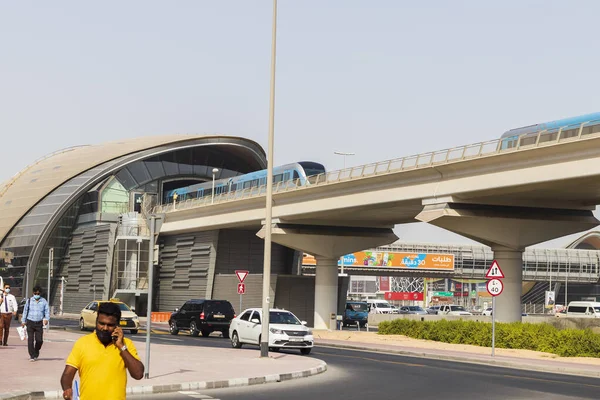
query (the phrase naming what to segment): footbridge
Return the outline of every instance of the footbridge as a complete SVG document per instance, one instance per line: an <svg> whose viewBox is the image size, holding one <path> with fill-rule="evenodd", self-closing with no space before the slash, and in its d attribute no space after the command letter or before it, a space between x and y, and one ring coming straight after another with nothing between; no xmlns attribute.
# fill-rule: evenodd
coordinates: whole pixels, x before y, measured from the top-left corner
<svg viewBox="0 0 600 400"><path fill-rule="evenodd" d="M315 310L315 326L330 327L329 314L335 311L335 297L329 294L337 285L337 259L343 254L393 242L396 238L391 229L396 225L421 221L449 230L489 246L505 273L505 290L498 300L497 319L503 321L521 320L520 300L524 263L523 253L528 246L592 228L600 223L591 212L600 201L600 125L587 126L582 125L576 129L543 131L534 136L521 137L508 149L500 139L334 171L312 177L308 186L297 182L277 183L273 189L273 241L317 256ZM153 211L164 215L162 235L235 227L254 227L263 235L262 225L265 214L265 186L259 186L214 197L158 206ZM481 268L467 267L461 272L466 275L481 276ZM525 273L539 276L548 272L531 272L525 267Z"/></svg>

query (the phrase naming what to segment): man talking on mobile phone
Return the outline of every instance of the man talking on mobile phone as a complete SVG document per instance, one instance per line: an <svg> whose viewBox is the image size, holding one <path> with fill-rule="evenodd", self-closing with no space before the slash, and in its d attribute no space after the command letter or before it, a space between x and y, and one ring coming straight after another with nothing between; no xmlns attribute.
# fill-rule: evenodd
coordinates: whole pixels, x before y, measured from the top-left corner
<svg viewBox="0 0 600 400"><path fill-rule="evenodd" d="M69 400L73 398L73 382L76 372L79 372L81 387L80 400L102 400L106 399L117 400L126 400L127 371L136 380L142 379L144 372L144 367L131 340L124 337L122 330L119 326L121 315L119 305L111 302L103 302L98 306L95 332L82 337L76 341L71 352L66 361L66 365L61 378L64 399Z"/></svg>

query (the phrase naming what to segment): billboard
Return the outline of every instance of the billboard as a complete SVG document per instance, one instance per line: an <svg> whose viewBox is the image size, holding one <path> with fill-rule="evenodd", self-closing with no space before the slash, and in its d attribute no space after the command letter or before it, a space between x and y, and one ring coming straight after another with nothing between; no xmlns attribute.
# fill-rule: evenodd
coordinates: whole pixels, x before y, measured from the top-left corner
<svg viewBox="0 0 600 400"><path fill-rule="evenodd" d="M390 300L411 301L423 301L424 296L423 292L385 292L384 297L385 300Z"/></svg>
<svg viewBox="0 0 600 400"><path fill-rule="evenodd" d="M357 253L348 254L343 257L344 262L344 266L351 267L381 268L423 270L437 270L454 271L454 254L432 253L414 253L392 252L380 252L362 251ZM303 265L308 266L312 266L316 265L316 261L314 257L307 254L303 258ZM342 264L338 259L338 267Z"/></svg>

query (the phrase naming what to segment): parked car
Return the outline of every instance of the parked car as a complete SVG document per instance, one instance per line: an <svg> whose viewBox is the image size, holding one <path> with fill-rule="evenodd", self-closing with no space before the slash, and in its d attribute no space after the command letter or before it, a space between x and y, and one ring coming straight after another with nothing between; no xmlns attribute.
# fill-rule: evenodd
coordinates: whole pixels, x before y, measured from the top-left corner
<svg viewBox="0 0 600 400"><path fill-rule="evenodd" d="M397 308L395 313L393 307L390 303L385 300L372 299L368 299L367 302L370 313L381 314L388 314L397 313Z"/></svg>
<svg viewBox="0 0 600 400"><path fill-rule="evenodd" d="M120 327L131 332L133 334L137 334L139 329L139 318L135 312L130 309L128 305L116 299L112 299L107 301L92 301L81 311L80 320L80 330L84 331L84 330L89 329L93 330L96 326L97 310L100 304L106 302L110 302L118 304L121 311Z"/></svg>
<svg viewBox="0 0 600 400"><path fill-rule="evenodd" d="M483 316L491 316L492 314L492 309L493 308L489 307L485 309L482 313Z"/></svg>
<svg viewBox="0 0 600 400"><path fill-rule="evenodd" d="M203 337L208 337L213 331L220 331L225 338L229 338L229 329L231 321L235 316L234 310L230 302L226 300L191 299L185 302L180 309L176 309L171 315L169 322L170 333L175 336L182 330L189 331L190 335L196 337L201 333Z"/></svg>
<svg viewBox="0 0 600 400"><path fill-rule="evenodd" d="M441 305L438 314L441 315L452 315L463 316L472 315L470 312L466 311L466 310L463 306L455 305L443 305L442 307Z"/></svg>
<svg viewBox="0 0 600 400"><path fill-rule="evenodd" d="M366 302L348 301L345 308L343 316L343 326L356 326L358 323L360 327L365 327L368 321L368 306Z"/></svg>
<svg viewBox="0 0 600 400"><path fill-rule="evenodd" d="M431 306L424 311L428 312L426 313L429 314L437 315L440 308L440 306Z"/></svg>
<svg viewBox="0 0 600 400"><path fill-rule="evenodd" d="M309 355L314 345L314 338L311 330L306 327L306 322L298 319L294 314L289 311L278 309L270 309L269 316L269 351L278 351L283 348L290 349L299 349L302 355ZM231 338L232 347L237 348L241 348L243 344L247 344L260 345L262 326L262 309L258 308L252 308L244 311L237 317L232 320L229 330L229 334Z"/></svg>
<svg viewBox="0 0 600 400"><path fill-rule="evenodd" d="M418 306L402 306L400 309L400 314L413 314L426 315L427 313L422 307Z"/></svg>

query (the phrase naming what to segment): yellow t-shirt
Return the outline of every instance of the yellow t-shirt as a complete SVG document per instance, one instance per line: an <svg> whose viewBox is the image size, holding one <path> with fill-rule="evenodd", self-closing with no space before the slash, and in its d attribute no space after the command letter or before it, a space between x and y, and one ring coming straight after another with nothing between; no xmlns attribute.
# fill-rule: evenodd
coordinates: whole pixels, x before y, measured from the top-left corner
<svg viewBox="0 0 600 400"><path fill-rule="evenodd" d="M105 347L99 340L95 332L80 338L76 341L70 354L65 363L79 370L80 382L80 400L126 400L126 394L127 374L125 364L121 356L121 350L113 343ZM129 338L124 338L124 342L132 356L140 360L133 342Z"/></svg>

